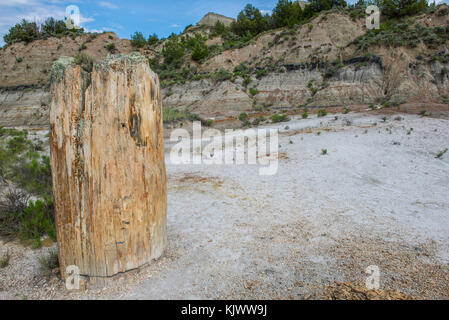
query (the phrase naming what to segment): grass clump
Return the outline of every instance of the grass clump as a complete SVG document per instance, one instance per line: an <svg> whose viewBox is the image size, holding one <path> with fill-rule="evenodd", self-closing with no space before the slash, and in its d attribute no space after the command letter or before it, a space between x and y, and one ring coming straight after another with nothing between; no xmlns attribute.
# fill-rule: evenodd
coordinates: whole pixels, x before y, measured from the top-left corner
<svg viewBox="0 0 449 320"><path fill-rule="evenodd" d="M258 94L260 92L255 88L250 88L249 91L252 97L253 96L254 96Z"/></svg>
<svg viewBox="0 0 449 320"><path fill-rule="evenodd" d="M446 148L446 149L439 152L436 157L437 159L441 159L444 155L445 154L448 152L448 148Z"/></svg>
<svg viewBox="0 0 449 320"><path fill-rule="evenodd" d="M88 72L92 72L93 66L93 58L88 55L85 53L80 53L76 56L75 57L75 63L81 67L84 70Z"/></svg>
<svg viewBox="0 0 449 320"><path fill-rule="evenodd" d="M247 113L241 113L238 118L241 122L247 122L249 118Z"/></svg>
<svg viewBox="0 0 449 320"><path fill-rule="evenodd" d="M327 115L328 113L326 109L321 109L319 110L318 111L318 117L323 117Z"/></svg>
<svg viewBox="0 0 449 320"><path fill-rule="evenodd" d="M49 277L52 274L53 270L59 267L59 263L58 254L56 250L54 249L49 249L46 255L41 255L38 259L39 265L40 263L40 269L41 275L45 277Z"/></svg>
<svg viewBox="0 0 449 320"><path fill-rule="evenodd" d="M278 114L276 114L271 117L271 121L274 123L286 122L290 121L290 119L287 115L283 114L282 115Z"/></svg>
<svg viewBox="0 0 449 320"><path fill-rule="evenodd" d="M10 255L8 250L0 259L0 268L5 268L9 265L10 259Z"/></svg>
<svg viewBox="0 0 449 320"><path fill-rule="evenodd" d="M117 50L115 43L110 43L106 45L105 44L105 48L109 53L114 54Z"/></svg>
<svg viewBox="0 0 449 320"><path fill-rule="evenodd" d="M179 110L171 108L165 108L163 111L163 122L166 123L173 123L186 120L191 121L201 121L201 117L197 114L191 113L187 110Z"/></svg>

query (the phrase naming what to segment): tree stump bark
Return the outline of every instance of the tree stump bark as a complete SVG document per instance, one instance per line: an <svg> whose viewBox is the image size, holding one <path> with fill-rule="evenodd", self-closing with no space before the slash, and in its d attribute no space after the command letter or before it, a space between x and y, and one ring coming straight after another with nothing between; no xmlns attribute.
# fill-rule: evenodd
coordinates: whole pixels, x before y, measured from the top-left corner
<svg viewBox="0 0 449 320"><path fill-rule="evenodd" d="M51 164L61 278L66 279L66 267L73 265L79 268L80 275L88 278L90 283L102 283L104 279L138 268L161 256L166 245L166 175L164 153L161 96L158 76L152 72L145 58L137 54L113 56L93 66L92 72L86 71L74 63L73 58L62 58L55 63L52 70L52 99L50 115L50 134Z"/></svg>

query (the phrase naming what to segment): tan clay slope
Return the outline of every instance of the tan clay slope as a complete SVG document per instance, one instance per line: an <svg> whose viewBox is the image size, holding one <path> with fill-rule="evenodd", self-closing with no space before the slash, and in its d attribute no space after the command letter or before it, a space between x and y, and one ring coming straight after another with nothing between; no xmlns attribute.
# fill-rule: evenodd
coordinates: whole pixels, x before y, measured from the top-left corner
<svg viewBox="0 0 449 320"><path fill-rule="evenodd" d="M291 63L317 61L332 61L340 56L340 49L345 47L358 37L364 34L366 30L363 25L363 21L353 21L348 15L328 12L320 15L309 23L303 25L296 29L291 30L285 29L279 29L268 32L261 35L248 46L238 49L226 51L212 58L201 67L201 71L207 71L212 72L220 68L224 68L231 71L239 64L243 62L253 66L266 63L266 59L277 61L281 60L285 63Z"/></svg>
<svg viewBox="0 0 449 320"><path fill-rule="evenodd" d="M200 65L195 64L186 54L184 66L197 66L199 72L214 72L223 67L232 73L236 65L244 62L248 67L272 70L259 79L252 75L250 85L245 85L240 76L233 81L216 81L212 78L171 85L163 90L163 107L186 109L206 117L236 116L242 112L258 112L262 110L271 113L281 108L293 109L302 106L312 107L366 105L388 101L401 103L406 102L444 102L449 96L449 77L443 70L449 70L449 64L431 58L448 51L448 44L431 50L422 45L415 48L376 46L368 48L372 58L362 60L356 58L364 57L367 51L358 51L354 41L366 32L364 19L354 21L346 14L335 11L322 13L312 20L294 30L286 29L273 30L262 34L245 47L223 52ZM133 50L129 40L120 40L113 34L102 34L86 44L87 37L42 40L27 45L16 44L0 51L0 88L27 85L47 86L50 66L60 55L75 56L83 42L87 48L85 52L97 59L108 55L105 45L114 42L119 52L128 53ZM44 91L26 91L19 89L0 92L0 125L25 125L32 126L48 124L48 94ZM409 18L409 26L417 22L427 27L446 26L449 21L449 7L441 5L435 13ZM346 63L330 76L326 76L326 68L316 67L334 62L338 58ZM197 32L207 35L211 30L206 26L187 28L186 34L192 35ZM162 51L163 43L155 48L140 51L149 58ZM221 42L220 38L208 39L208 45ZM251 94L250 88L258 89L256 94ZM16 58L24 56L21 63Z"/></svg>
<svg viewBox="0 0 449 320"><path fill-rule="evenodd" d="M123 39L119 39L116 34L108 32L94 36L87 34L79 36L74 39L69 37L59 38L54 37L44 40L37 40L27 44L22 42L13 44L0 50L0 88L23 86L44 87L48 85L51 66L59 57L64 56L72 57L77 55L84 44L87 49L81 50L95 59L94 60L107 57L110 52L106 48L107 45L113 43L117 49L116 53L130 53L133 49L129 40Z"/></svg>
<svg viewBox="0 0 449 320"><path fill-rule="evenodd" d="M213 72L221 68L231 71L239 64L243 62L249 66L263 68L268 64L274 63L281 67L275 72L271 72L259 80L253 76L248 87L243 86L241 77L234 82L226 81L216 83L212 80L193 81L186 84L178 84L164 89L164 106L178 108L187 108L203 116L234 116L242 112L259 111L261 107L294 108L302 105L313 106L343 106L375 104L388 101L400 103L409 102L445 102L449 94L449 80L444 71L449 69L449 65L434 58L449 51L447 45L434 49L429 49L422 44L415 48L375 46L370 48L371 59L363 61L366 51L358 51L353 41L366 32L364 20L354 21L347 15L335 12L325 12L306 24L295 30L277 30L263 34L246 47L238 49L226 51L212 58L203 65L199 70ZM435 13L408 18L410 26L417 22L427 27L444 26L449 23L449 11L447 6L440 6ZM325 71L316 66L334 61L337 59L348 62L330 77L325 76ZM249 91L250 87L257 89L257 94L252 96Z"/></svg>

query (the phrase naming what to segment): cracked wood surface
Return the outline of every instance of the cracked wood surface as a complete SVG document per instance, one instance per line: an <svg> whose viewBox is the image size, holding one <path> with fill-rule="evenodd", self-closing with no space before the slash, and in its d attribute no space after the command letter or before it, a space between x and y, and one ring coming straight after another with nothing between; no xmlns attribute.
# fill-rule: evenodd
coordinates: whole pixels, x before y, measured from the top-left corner
<svg viewBox="0 0 449 320"><path fill-rule="evenodd" d="M66 278L66 266L74 265L78 267L81 275L99 279L109 277L138 268L161 256L166 245L166 175L164 155L161 99L159 79L150 69L147 62L141 56L113 56L95 65L90 75L72 62L55 64L56 68L60 68L60 77L53 80L52 87L53 100L51 104L50 119L51 132L50 141L52 171L61 277Z"/></svg>

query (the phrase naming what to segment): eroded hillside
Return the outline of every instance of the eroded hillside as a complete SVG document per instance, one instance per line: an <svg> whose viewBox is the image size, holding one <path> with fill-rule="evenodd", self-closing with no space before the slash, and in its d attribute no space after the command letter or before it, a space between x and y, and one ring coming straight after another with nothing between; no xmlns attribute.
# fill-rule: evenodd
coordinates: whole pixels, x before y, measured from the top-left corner
<svg viewBox="0 0 449 320"><path fill-rule="evenodd" d="M51 64L61 56L75 56L82 52L97 60L113 53L127 53L136 50L147 56L154 69L159 72L163 86L164 107L198 114L203 118L235 117L244 112L257 114L262 113L270 114L280 109L295 110L306 107L352 106L363 105L397 105L409 102L446 103L449 95L449 53L446 41L449 36L449 6L441 5L432 12L402 19L399 24L376 32L367 32L364 15L352 15L346 10L333 10L322 12L313 19L293 28L283 28L265 32L250 41L233 43L214 32L214 27L203 23L186 28L185 32L177 37L176 41L189 43L189 39L197 38L208 53L195 58L193 53L202 49L195 46L182 52L181 62L173 69L164 69L164 52L170 44L171 38L158 41L155 45L139 48L133 47L128 39L119 39L114 33L86 34L78 37L52 38L34 41L28 44L16 43L0 50L0 106L2 114L0 125L17 126L45 126L48 122L48 94L49 72ZM204 20L211 20L210 13ZM211 15L216 20L221 16Z"/></svg>

